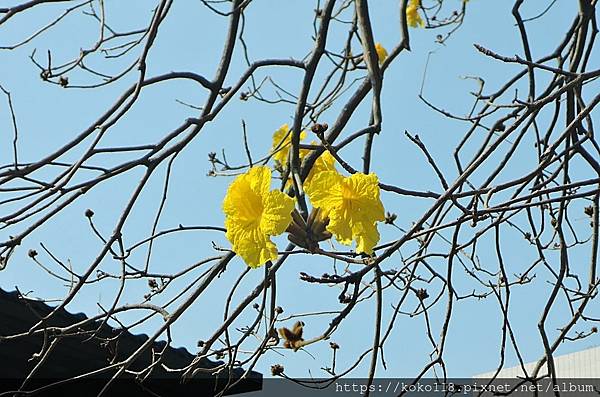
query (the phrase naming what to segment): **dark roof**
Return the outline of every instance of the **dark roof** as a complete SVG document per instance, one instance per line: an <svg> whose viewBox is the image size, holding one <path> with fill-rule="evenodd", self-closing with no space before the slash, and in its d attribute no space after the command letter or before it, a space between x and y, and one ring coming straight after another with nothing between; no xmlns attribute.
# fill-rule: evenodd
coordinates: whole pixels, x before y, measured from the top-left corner
<svg viewBox="0 0 600 397"><path fill-rule="evenodd" d="M103 368L110 364L112 360L121 360L127 357L149 338L145 335L136 335L96 322L91 322L82 328L78 335L58 336L59 340L49 356L36 373L35 378L28 382L24 390L28 390ZM25 299L17 292L6 292L0 289L0 394L6 391L18 389L23 381L39 361L33 358L35 354L41 351L44 341L44 334L25 335L15 339L3 339L2 337L25 333L44 316L51 312L53 308L38 300ZM150 375L143 383L143 387L129 375L125 379L117 381L109 390L109 395L152 395L142 389L146 387L159 395L196 396L212 395L226 384L228 378L238 380L244 371L240 367L229 372L223 371L217 376L208 373L185 383L180 382L180 373L167 372L160 366L156 366ZM67 388L76 390L78 395L94 395L106 384L107 377L113 376L114 370L93 379L85 378L80 381L65 383L60 390L60 394L69 396ZM168 347L162 357L162 363L171 368L182 368L190 364L195 356L183 348ZM63 309L59 311L48 322L46 327L66 327L86 320L84 313L72 314ZM233 394L261 390L262 386L262 375L252 371L249 376L224 394ZM152 362L153 351L158 353L164 349L166 341L154 342L153 349L148 349L131 365L130 370L139 371L148 367ZM223 363L206 360L200 364L202 368L213 368ZM90 332L101 327L99 331L93 336ZM51 339L58 337L50 334Z"/></svg>

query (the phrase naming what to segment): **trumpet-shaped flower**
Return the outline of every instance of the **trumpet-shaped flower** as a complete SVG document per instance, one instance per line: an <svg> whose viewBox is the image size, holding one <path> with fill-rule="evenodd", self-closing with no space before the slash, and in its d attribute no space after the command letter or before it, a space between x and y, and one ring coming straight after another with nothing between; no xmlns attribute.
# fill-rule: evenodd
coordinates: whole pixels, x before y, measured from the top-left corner
<svg viewBox="0 0 600 397"><path fill-rule="evenodd" d="M333 234L340 243L350 245L354 239L357 244L356 251L371 254L380 237L376 224L376 222L385 220L384 209L380 199L380 190L377 176L373 174L366 175L361 173L357 173L349 177L345 177L334 171L326 171L316 174L306 191L314 207L318 207L330 218L326 229Z"/></svg>
<svg viewBox="0 0 600 397"><path fill-rule="evenodd" d="M234 252L242 257L245 262L251 267L256 268L268 261L277 259L277 248L269 238L283 233L291 222L291 213L294 208L294 200L278 190L270 190L271 180L271 170L265 166L252 167L248 172L237 177L230 185L223 202L223 210L226 216L225 225L227 230L226 237L232 243Z"/></svg>
<svg viewBox="0 0 600 397"><path fill-rule="evenodd" d="M410 0L410 1L406 9L407 24L413 28L420 27L424 27L424 22L418 12L418 9L421 5L421 0Z"/></svg>
<svg viewBox="0 0 600 397"><path fill-rule="evenodd" d="M271 153L273 153L273 159L279 162L282 166L286 166L288 160L289 152L292 140L292 133L290 132L288 124L283 124L279 129L274 132ZM300 140L306 139L306 132L302 131L300 134Z"/></svg>
<svg viewBox="0 0 600 397"><path fill-rule="evenodd" d="M379 64L381 65L385 60L388 56L388 52L379 42L375 44L375 48L377 53Z"/></svg>

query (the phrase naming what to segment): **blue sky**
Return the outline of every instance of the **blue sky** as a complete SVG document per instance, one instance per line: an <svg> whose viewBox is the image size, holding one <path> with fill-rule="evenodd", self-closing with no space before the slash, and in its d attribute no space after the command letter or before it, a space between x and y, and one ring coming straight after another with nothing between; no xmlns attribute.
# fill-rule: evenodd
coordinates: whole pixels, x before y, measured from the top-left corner
<svg viewBox="0 0 600 397"><path fill-rule="evenodd" d="M487 58L475 51L474 42L508 57L521 52L520 40L510 12L511 1L470 0L464 25L442 46L434 42L437 31L411 29L411 51L402 53L386 73L383 95L383 129L376 139L372 169L383 182L411 189L441 191L438 181L420 152L404 137L405 130L418 134L444 170L448 181L458 176L451 153L469 126L432 112L418 98L427 57L431 53L423 90L427 99L445 109L463 115L469 112L476 84L462 76L483 76L489 92L520 69ZM92 90L66 89L43 83L29 57L35 47L37 59L45 62L48 47L56 62L76 56L81 48L91 47L98 35L92 20L80 13L69 17L45 34L15 51L0 51L0 83L12 93L19 124L19 154L21 161L33 161L57 148L89 126L138 77L134 73L110 86ZM221 205L230 177L208 178L207 152L224 150L231 164L244 163L241 120L246 122L251 150L256 159L268 152L273 131L292 119L294 108L288 104L266 105L256 101L232 101L214 122L210 123L176 160L160 229L183 225L223 225ZM0 272L0 286L11 291L15 286L44 298L59 298L68 292L64 285L51 279L27 258L27 250L43 243L80 273L102 248L87 226L84 209L93 208L97 227L108 236L142 170L135 170L91 191L30 237L19 247L6 270ZM216 71L227 22L199 5L176 1L148 58L148 76L173 71L191 70L211 78ZM267 58L303 58L312 48L311 34L314 3L306 1L255 0L246 13L246 37L252 61ZM498 304L492 299L461 301L453 315L445 357L450 376L471 376L497 367L501 320ZM134 107L108 134L102 146L144 144L156 141L196 112L175 100L201 105L207 91L187 82L170 82L146 89ZM341 309L335 287L307 285L297 278L300 271L316 275L332 271L331 260L306 255L290 258L278 274L279 305L289 314ZM184 346L194 353L197 340L207 338L222 321L225 294L246 265L236 257L226 271L173 328L174 346ZM377 376L414 376L429 360L430 348L421 317L400 317L385 351L387 370L380 366ZM519 345L528 362L539 358L544 351L535 325L549 292L548 275L541 270L532 284L514 290L512 319ZM202 258L217 255L211 244L229 247L222 234L190 231L156 241L151 268L158 272L176 272ZM372 344L374 301L362 302L332 338L342 346L338 356L339 370ZM281 363L292 376L323 376L320 367L329 365L329 342L308 346L307 352L269 351L256 368L266 374L272 364ZM541 19L526 24L534 45L534 58L547 54L563 36L575 13L570 2L560 1ZM123 233L129 246L148 235L159 202L165 174L164 166L152 178ZM106 1L108 21L120 31L138 28L149 21L151 14L147 1ZM390 49L399 39L397 2L377 0L370 3L375 38ZM58 6L41 7L0 27L0 46L14 43L62 11ZM398 215L398 226L409 227L432 202L426 199L412 199L383 192L384 208ZM86 289L67 309L92 315L98 313L97 301L108 307L118 284L109 281ZM504 255L510 274L522 272L535 260L535 254L519 236L507 235ZM0 163L12 162L12 132L7 107L0 101ZM257 73L257 81L268 74L289 91L298 93L302 75L297 71L271 69ZM367 125L370 103L363 102L344 132L353 132ZM135 303L147 292L146 281L131 282L121 303ZM320 316L305 318L307 337L320 334L331 318ZM481 263L498 266L489 235L479 243ZM246 68L239 46L225 85L234 84ZM96 57L89 62L107 73L121 69L127 62ZM260 280L264 272L256 270L247 277L235 299L242 299ZM357 168L361 163L362 144L356 142L341 153ZM558 353L575 351L599 343L596 336L580 342L563 344ZM327 49L342 49L345 25L333 29ZM521 12L531 17L544 9L549 1L527 2ZM536 159L526 152L519 154L512 167L531 169ZM461 292L468 293L475 285L458 268L455 279ZM444 304L429 313L435 337L443 320ZM565 306L552 313L549 329L557 328L567 320ZM384 300L384 326L398 297L389 291ZM397 230L381 224L382 242L400 237ZM174 283L157 303L173 296L188 283ZM332 123L344 99L323 115L322 121ZM90 82L89 77L77 72L69 75L70 84ZM584 263L589 259L587 251L574 249L572 260ZM116 164L126 158L121 155L98 159L96 164ZM157 318L133 332L148 333L160 322ZM119 265L108 258L102 265L107 271L117 271ZM253 318L252 309L235 323L239 328ZM368 358L352 374L366 376ZM385 266L395 268L401 264L397 254ZM516 365L514 353L508 349L507 366ZM131 260L143 261L145 254L141 249ZM12 231L0 230L3 242ZM438 271L444 270L444 262L433 263ZM587 221L583 215L576 221L584 226ZM445 0L459 8L460 0ZM507 180L511 175L510 170L498 179ZM280 249L284 247L285 238L278 239ZM124 321L135 318L125 314Z"/></svg>

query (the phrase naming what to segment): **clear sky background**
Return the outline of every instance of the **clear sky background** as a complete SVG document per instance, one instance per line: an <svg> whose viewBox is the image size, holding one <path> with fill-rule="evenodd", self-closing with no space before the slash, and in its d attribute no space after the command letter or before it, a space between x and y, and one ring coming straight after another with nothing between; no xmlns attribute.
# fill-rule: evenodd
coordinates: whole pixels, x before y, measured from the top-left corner
<svg viewBox="0 0 600 397"><path fill-rule="evenodd" d="M372 168L383 182L411 189L441 191L438 180L419 151L404 137L405 130L418 134L452 181L457 175L451 153L469 126L432 112L418 98L427 57L432 52L423 90L428 100L459 115L468 113L477 84L462 76L482 76L491 92L521 68L488 59L474 50L474 42L506 56L523 53L511 13L512 1L470 0L464 25L442 46L434 42L437 31L411 29L411 51L402 53L386 73L383 95L383 133L376 138ZM98 33L92 19L76 12L45 34L15 51L0 51L0 83L12 93L19 124L19 153L21 162L33 161L57 148L89 126L138 76L134 73L112 85L95 90L67 89L44 83L29 58L35 47L37 59L44 63L49 48L56 62L72 58L95 42ZM245 162L240 120L245 119L253 157L258 158L269 152L272 134L282 123L291 123L294 107L288 104L265 105L256 101L233 101L189 146L175 161L167 204L159 229L183 225L223 225L221 202L231 177L207 177L210 166L206 154L224 150L231 165ZM7 268L0 273L0 288L33 291L32 296L59 299L69 291L61 283L51 279L27 257L27 250L43 242L52 252L81 273L102 248L91 232L83 215L86 208L94 209L96 226L108 236L143 170L135 170L91 191L30 237L17 250ZM212 79L219 59L227 20L211 13L197 2L177 1L162 27L148 58L148 76L173 71L191 70ZM246 36L251 59L303 57L312 49L312 25L314 2L301 0L255 0L246 13ZM502 317L495 298L460 301L453 315L445 356L449 376L469 376L497 368ZM102 146L154 143L196 112L175 99L201 106L207 91L188 82L168 82L145 89L131 112L111 130ZM279 303L287 314L340 309L337 287L308 285L297 278L300 271L316 275L332 271L331 260L306 255L290 258L278 272ZM196 352L196 341L207 338L222 321L225 294L246 265L237 257L227 270L173 327L173 344ZM387 370L380 366L377 376L415 376L429 360L430 347L421 317L401 316L385 349ZM533 283L513 290L511 319L526 362L539 359L544 352L536 326L550 290L548 276L541 269ZM205 257L217 255L211 245L229 246L223 235L211 232L186 232L158 240L154 247L152 270L173 273ZM373 343L374 300L361 303L330 340L340 343L338 369L344 368ZM563 37L576 12L571 0L559 0L543 18L527 24L535 58L548 54ZM327 341L298 352L278 350L263 357L256 369L268 375L271 364L282 363L291 376L325 376L320 367L329 365L331 352ZM123 233L128 246L148 235L160 198L165 172L162 166L147 187ZM151 16L149 1L105 1L109 24L121 32L146 25ZM400 40L397 1L375 0L370 3L375 38L389 49ZM0 28L0 46L11 44L28 36L35 29L63 11L59 6L40 7ZM398 215L397 225L408 228L433 201L382 193L385 209ZM92 315L99 312L96 302L109 307L118 285L108 280L85 290L67 309ZM535 253L518 235L504 240L506 266L510 274L522 273L535 259ZM12 163L10 115L2 97L0 104L0 163ZM257 81L268 74L289 91L297 93L301 84L301 72L273 68L257 73ZM130 282L121 303L137 303L148 290L145 281ZM369 101L363 103L343 133L352 133L368 124ZM491 238L483 238L479 246L481 264L498 267ZM305 318L307 338L322 333L331 318L322 316ZM226 85L234 84L246 68L239 45ZM96 57L89 61L108 73L120 70L127 62ZM582 341L562 344L558 354L580 350L598 343L597 335ZM361 167L362 140L341 152L356 167ZM346 25L335 27L326 47L336 51L342 48ZM457 267L455 278L458 290L466 295L477 286ZM531 17L544 10L549 0L526 1L521 14ZM235 298L241 300L262 277L262 269L249 275ZM555 330L568 320L565 304L552 313L548 329ZM445 307L439 304L430 314L434 336L438 336ZM517 155L512 167L533 168L533 151ZM388 290L384 303L384 326L399 295ZM575 249L571 253L574 266L587 266L589 252ZM381 224L382 242L400 237L398 230ZM164 302L182 289L187 283L174 283L156 303ZM345 98L323 116L321 121L332 123ZM149 334L160 322L158 318L132 331ZM77 72L69 76L70 84L89 83L89 77ZM97 164L116 164L127 158L123 155L109 155ZM118 271L118 263L108 259L102 263L104 270ZM367 375L368 356L352 375ZM251 310L234 324L241 327L254 317ZM513 351L508 349L506 367L518 364ZM400 256L394 255L385 268L400 267ZM146 254L141 249L131 259L141 264ZM588 221L583 214L575 221L583 228ZM0 230L2 242L15 231ZM444 270L445 262L433 262L439 272ZM460 0L445 0L458 9ZM49 264L48 256L40 253L40 259ZM598 314L598 305L593 303L591 312ZM279 238L279 248L284 248L285 238ZM3 215L12 208L8 205L1 209ZM429 287L431 296L440 286ZM589 330L591 323L575 329ZM127 313L124 322L136 318ZM186 282L201 274L197 270ZM498 179L508 180L510 172ZM559 255L548 255L555 262Z"/></svg>

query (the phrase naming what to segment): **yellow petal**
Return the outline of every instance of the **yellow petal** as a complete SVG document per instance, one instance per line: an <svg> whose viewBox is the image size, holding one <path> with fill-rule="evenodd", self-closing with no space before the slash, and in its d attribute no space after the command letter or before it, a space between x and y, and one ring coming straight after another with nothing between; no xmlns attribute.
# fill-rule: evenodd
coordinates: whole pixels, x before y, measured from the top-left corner
<svg viewBox="0 0 600 397"><path fill-rule="evenodd" d="M286 191L292 187L293 185L293 183L291 175L289 175L284 188L284 191ZM305 156L309 154L311 150L307 149L300 149L300 162L302 162L305 157Z"/></svg>
<svg viewBox="0 0 600 397"><path fill-rule="evenodd" d="M358 223L354 225L352 232L356 239L357 245L356 252L361 253L365 253L370 255L373 253L373 249L379 240L380 235L375 224Z"/></svg>
<svg viewBox="0 0 600 397"><path fill-rule="evenodd" d="M327 226L327 230L333 234L338 241L342 244L347 245L351 245L353 238L352 230L349 217L345 209L334 209L329 212L329 216L330 220Z"/></svg>
<svg viewBox="0 0 600 397"><path fill-rule="evenodd" d="M260 196L252 186L252 179L248 173L239 176L230 184L223 202L223 210L226 215L242 219L248 220L257 219L262 211L262 200Z"/></svg>
<svg viewBox="0 0 600 397"><path fill-rule="evenodd" d="M387 58L388 54L387 50L379 43L379 42L375 44L375 47L378 57L379 64L382 64L385 60Z"/></svg>
<svg viewBox="0 0 600 397"><path fill-rule="evenodd" d="M304 180L304 185L305 189L311 182L315 175L325 171L335 171L335 159L329 151L325 151L319 156L313 165L305 181Z"/></svg>
<svg viewBox="0 0 600 397"><path fill-rule="evenodd" d="M344 180L342 190L345 200L345 204L351 208L351 217L357 221L368 223L378 221L383 221L385 217L384 209L380 199L380 190L377 176L373 174L366 175L361 173L357 173Z"/></svg>
<svg viewBox="0 0 600 397"><path fill-rule="evenodd" d="M328 170L329 171L335 170L335 163L336 161L332 154L328 151L326 151L317 159L319 160L321 165L322 171Z"/></svg>
<svg viewBox="0 0 600 397"><path fill-rule="evenodd" d="M294 208L294 200L285 194L277 190L273 190L263 197L263 213L261 218L260 227L263 233L267 235L278 235L284 232L292 220L291 213Z"/></svg>
<svg viewBox="0 0 600 397"><path fill-rule="evenodd" d="M255 166L250 169L248 173L248 177L250 181L250 185L252 190L259 196L263 196L267 194L270 190L271 184L271 171L269 167L265 166Z"/></svg>
<svg viewBox="0 0 600 397"><path fill-rule="evenodd" d="M341 184L344 178L336 171L325 171L319 173L313 177L311 183L304 188L307 195L308 195L313 206L320 208L326 213L333 209L341 206L343 198L341 188L342 188Z"/></svg>
<svg viewBox="0 0 600 397"><path fill-rule="evenodd" d="M273 136L271 153L273 153L273 159L277 161L285 167L288 161L289 151L292 139L292 134L289 128L288 124L284 124L277 130L275 132ZM302 131L300 134L300 142L306 138L306 132Z"/></svg>
<svg viewBox="0 0 600 397"><path fill-rule="evenodd" d="M256 268L262 265L268 261L277 260L277 249L274 243L257 228L248 230L239 229L232 243L234 252L242 258L249 267Z"/></svg>
<svg viewBox="0 0 600 397"><path fill-rule="evenodd" d="M288 146L291 141L291 135L289 131L289 127L286 123L274 132L271 152L274 153L273 158L274 160L278 161L283 165L287 164L287 159L289 147Z"/></svg>
<svg viewBox="0 0 600 397"><path fill-rule="evenodd" d="M420 5L420 0L411 0L411 1L406 10L407 23L410 27L414 28L419 27L424 27L424 22L418 12L418 9Z"/></svg>

